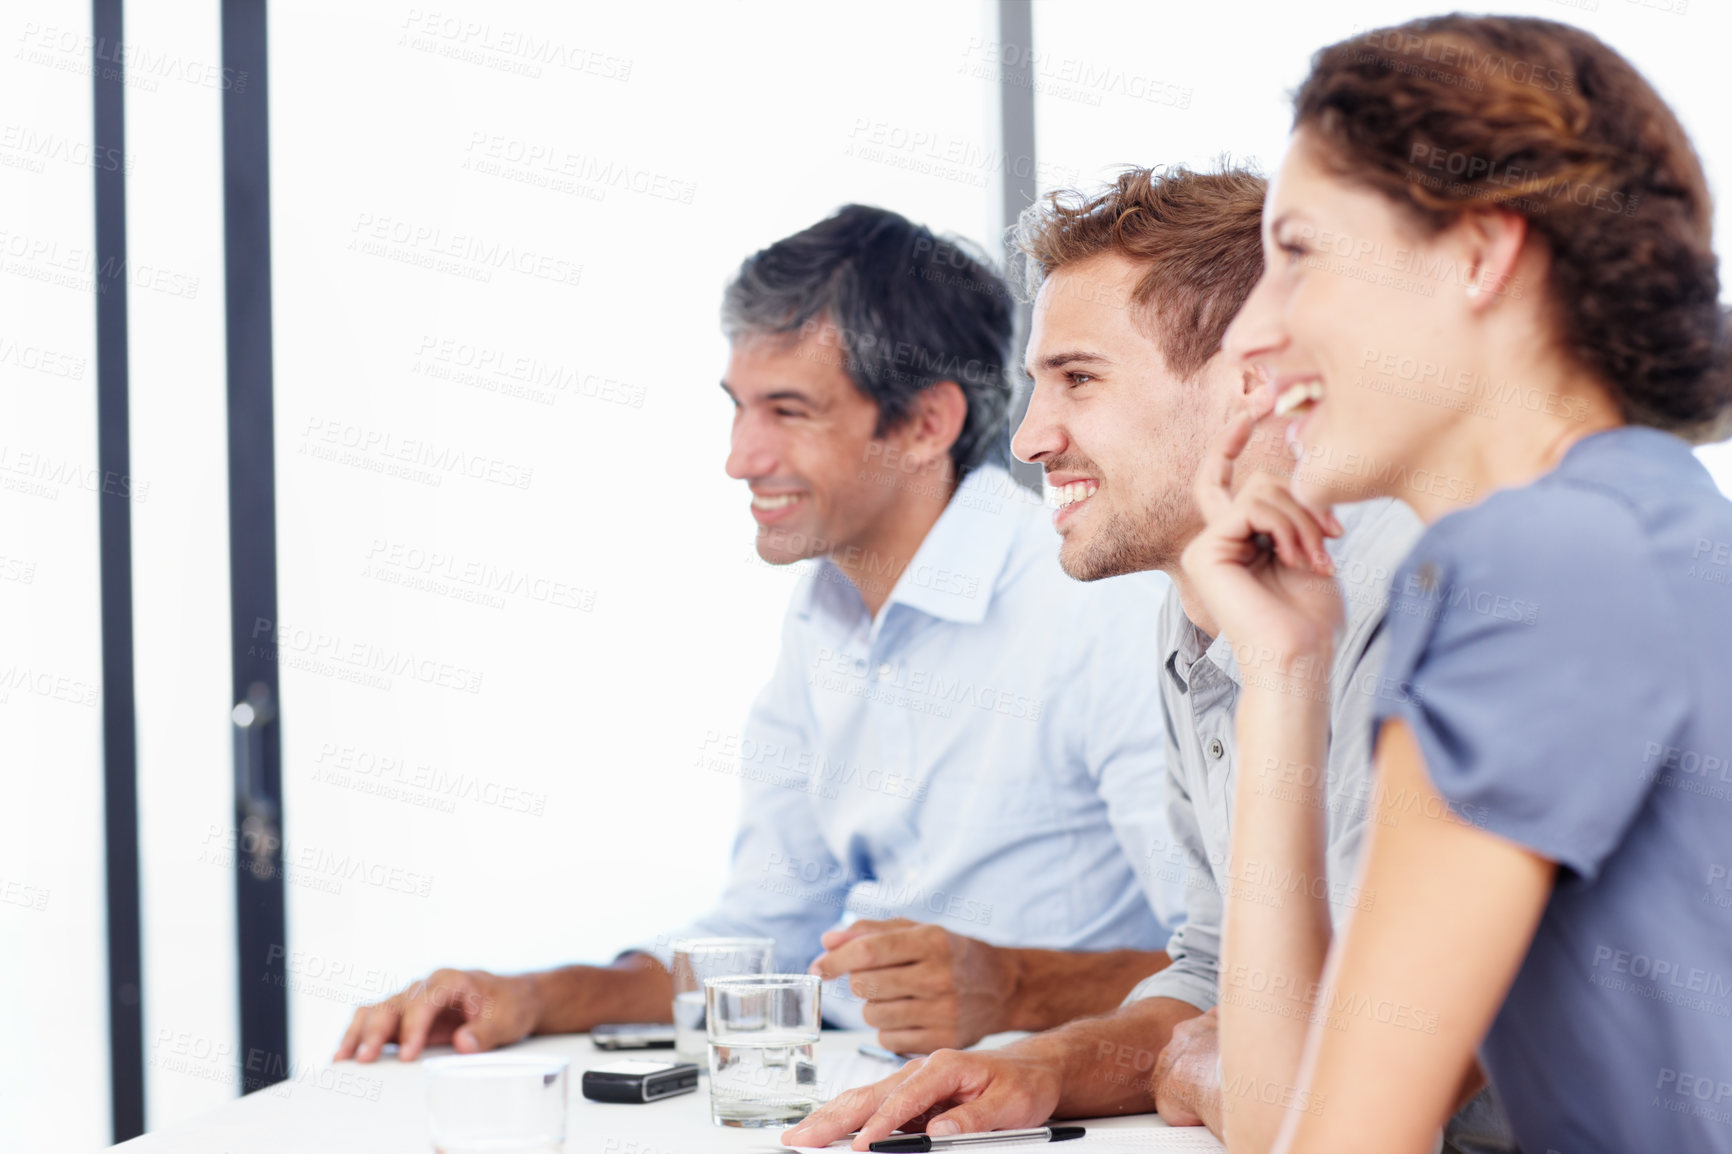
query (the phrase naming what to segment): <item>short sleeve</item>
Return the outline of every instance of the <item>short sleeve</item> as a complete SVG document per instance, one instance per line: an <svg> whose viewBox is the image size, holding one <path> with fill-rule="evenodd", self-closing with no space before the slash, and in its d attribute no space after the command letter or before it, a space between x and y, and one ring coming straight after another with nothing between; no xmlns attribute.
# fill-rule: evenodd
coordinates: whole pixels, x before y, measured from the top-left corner
<svg viewBox="0 0 1732 1154"><path fill-rule="evenodd" d="M1426 533L1394 578L1389 609L1389 660L1372 724L1399 717L1414 733L1432 784L1458 817L1590 878L1615 848L1646 798L1652 778L1644 768L1644 751L1677 730L1689 705L1676 680L1687 675L1687 655L1639 522L1625 503L1597 490L1543 483L1493 496L1480 506L1445 517Z"/></svg>

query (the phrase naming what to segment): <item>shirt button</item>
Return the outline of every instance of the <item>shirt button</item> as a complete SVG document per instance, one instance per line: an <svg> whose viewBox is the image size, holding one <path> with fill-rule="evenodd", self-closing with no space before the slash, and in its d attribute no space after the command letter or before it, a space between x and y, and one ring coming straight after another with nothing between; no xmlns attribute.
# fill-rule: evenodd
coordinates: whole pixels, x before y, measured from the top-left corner
<svg viewBox="0 0 1732 1154"><path fill-rule="evenodd" d="M887 680L891 677L893 670L891 664L885 663L880 665L877 672L879 680Z"/></svg>
<svg viewBox="0 0 1732 1154"><path fill-rule="evenodd" d="M1208 747L1208 751L1211 758L1218 760L1224 756L1224 744L1217 738L1211 740Z"/></svg>

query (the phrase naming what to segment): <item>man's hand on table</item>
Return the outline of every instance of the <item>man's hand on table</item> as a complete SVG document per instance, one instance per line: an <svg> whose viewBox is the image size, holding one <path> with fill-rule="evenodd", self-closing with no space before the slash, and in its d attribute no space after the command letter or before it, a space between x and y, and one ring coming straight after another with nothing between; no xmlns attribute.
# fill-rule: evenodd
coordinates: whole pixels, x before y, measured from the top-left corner
<svg viewBox="0 0 1732 1154"><path fill-rule="evenodd" d="M857 1150L898 1130L950 1133L1034 1127L1053 1117L1096 1117L1149 1112L1162 1092L1174 1096L1168 1124L1183 1125L1219 1119L1219 1089L1214 1058L1214 1018L1202 1023L1195 1005L1159 995L1129 1003L1108 1014L1078 1020L994 1051L941 1051L876 1084L841 1094L783 1136L788 1144L821 1146L858 1129ZM1150 1078L1158 1067L1165 1078Z"/></svg>
<svg viewBox="0 0 1732 1154"><path fill-rule="evenodd" d="M1218 1019L1214 1008L1203 1014L1180 1022L1173 1026L1171 1038L1157 1057L1150 1079L1150 1091L1160 1115L1171 1126L1207 1126L1217 1137L1221 1137L1221 1089L1219 1077Z"/></svg>
<svg viewBox="0 0 1732 1154"><path fill-rule="evenodd" d="M533 976L502 976L479 970L467 971L441 969L383 1002L358 1009L332 1060L351 1058L367 1063L378 1058L386 1042L398 1041L400 1060L416 1059L426 1046L450 1043L459 1053L474 1053L519 1041L534 1031L540 1012L540 1000Z"/></svg>
<svg viewBox="0 0 1732 1154"><path fill-rule="evenodd" d="M1014 1048L964 1053L946 1049L910 1063L899 1072L875 1084L842 1093L781 1137L786 1145L823 1146L858 1129L852 1148L859 1151L901 1129L936 1135L1040 1126L1050 1119L1059 1103L1062 1075L1059 1065L1039 1054Z"/></svg>
<svg viewBox="0 0 1732 1154"><path fill-rule="evenodd" d="M828 980L849 974L851 991L866 1000L865 1023L879 1030L879 1043L894 1052L917 1053L964 1048L992 1033L1015 1028L1010 1014L1020 977L1017 953L947 931L941 927L900 918L880 921L863 919L821 937L826 952L814 961L810 971Z"/></svg>

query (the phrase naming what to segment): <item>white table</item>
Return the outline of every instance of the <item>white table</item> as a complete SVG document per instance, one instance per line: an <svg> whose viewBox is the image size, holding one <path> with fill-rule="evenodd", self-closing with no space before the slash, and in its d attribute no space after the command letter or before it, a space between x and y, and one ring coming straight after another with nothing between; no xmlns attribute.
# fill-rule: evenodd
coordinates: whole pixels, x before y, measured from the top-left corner
<svg viewBox="0 0 1732 1154"><path fill-rule="evenodd" d="M140 1137L111 1149L139 1154L430 1154L421 1062L404 1063L389 1055L374 1063L296 1064L287 1083L251 1094L193 1120ZM783 1151L777 1130L748 1130L717 1127L709 1120L707 1078L696 1093L648 1104L601 1104L583 1099L579 1086L582 1070L628 1055L598 1051L585 1034L533 1038L514 1048L521 1051L564 1055L571 1060L571 1101L566 1154L680 1154ZM825 1031L819 1050L820 1082L831 1094L879 1079L894 1070L888 1063L858 1054L857 1045L874 1037L871 1031ZM1118 1129L1139 1148L1148 1148L1152 1128L1167 1129L1157 1116L1147 1115L1088 1122L1089 1129ZM1165 1137L1208 1138L1204 1130L1174 1130ZM430 1048L428 1055L450 1052L448 1048Z"/></svg>

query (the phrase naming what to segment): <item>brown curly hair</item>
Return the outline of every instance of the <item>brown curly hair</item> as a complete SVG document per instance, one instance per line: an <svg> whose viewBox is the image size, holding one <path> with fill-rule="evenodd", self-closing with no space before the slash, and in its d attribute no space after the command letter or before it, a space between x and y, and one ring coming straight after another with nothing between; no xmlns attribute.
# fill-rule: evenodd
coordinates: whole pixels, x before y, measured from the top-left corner
<svg viewBox="0 0 1732 1154"><path fill-rule="evenodd" d="M1521 214L1548 247L1556 330L1566 351L1605 383L1629 423L1659 427L1699 441L1725 436L1732 411L1732 324L1719 302L1719 280L1711 240L1712 203L1700 161L1675 116L1650 85L1626 60L1585 30L1543 19L1453 15L1422 19L1361 34L1318 51L1296 96L1294 126L1315 130L1327 162L1342 175L1377 189L1408 208L1422 227L1436 232L1475 207L1496 207Z"/></svg>
<svg viewBox="0 0 1732 1154"><path fill-rule="evenodd" d="M1140 328L1157 341L1168 367L1181 378L1193 377L1220 349L1224 333L1258 281L1263 267L1260 226L1267 181L1251 170L1224 166L1219 172L1199 172L1178 165L1157 169L1128 167L1107 188L1089 195L1075 190L1057 190L1024 210L1011 235L1014 252L1020 255L1022 288L1031 297L1054 269L1111 251L1148 266L1130 295Z"/></svg>

